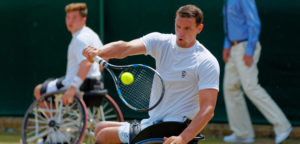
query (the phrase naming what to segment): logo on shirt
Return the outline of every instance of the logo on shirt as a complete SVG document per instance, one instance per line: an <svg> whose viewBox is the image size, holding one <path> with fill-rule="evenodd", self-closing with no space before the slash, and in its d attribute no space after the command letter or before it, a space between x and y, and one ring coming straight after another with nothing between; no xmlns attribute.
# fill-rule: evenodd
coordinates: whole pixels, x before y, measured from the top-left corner
<svg viewBox="0 0 300 144"><path fill-rule="evenodd" d="M186 71L182 71L181 76L183 78L187 77L186 76Z"/></svg>

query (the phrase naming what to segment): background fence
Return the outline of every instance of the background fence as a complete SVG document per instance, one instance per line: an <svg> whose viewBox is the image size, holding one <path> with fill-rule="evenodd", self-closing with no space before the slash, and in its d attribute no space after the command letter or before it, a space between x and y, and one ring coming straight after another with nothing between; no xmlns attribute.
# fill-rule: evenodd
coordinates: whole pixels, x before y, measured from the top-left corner
<svg viewBox="0 0 300 144"><path fill-rule="evenodd" d="M2 61L0 75L1 73L0 86L0 116L22 116L33 99L33 89L35 85L50 77L58 77L65 74L67 47L71 39L71 34L67 31L64 18L65 18L64 6L69 3L78 1L62 0L2 0L0 7L0 11L1 21L0 25L2 29L0 37L1 43L0 56ZM221 81L220 90L213 122L226 122L227 120L223 97L222 85L224 64L222 58L222 48L224 35L222 24L222 10L223 0L208 1L194 0L183 1L181 0L146 0L142 1L138 0L86 0L89 10L87 25L97 32L100 36L104 43L119 40L124 40L126 41L138 38L150 32L156 31L166 33L174 33L174 26L175 12L181 5L188 4L194 4L200 7L204 13L204 29L197 38L202 43L216 56L221 66ZM292 0L286 1L282 4L282 0L265 1L257 0L257 5L262 24L262 29L260 39L262 46L262 51L260 61L258 65L260 70L259 77L261 85L268 91L294 125L300 125L300 105L298 104L300 100L300 95L298 91L300 78L300 42L298 39L300 20L300 1ZM106 72L104 72L106 88L109 90L109 94L119 103L124 114L125 118L141 118L147 116L144 114L136 113L130 110L120 102L115 93L113 82ZM154 66L153 58L146 56L135 56L120 60L112 60L111 62L117 64L142 63ZM267 121L255 107L247 100L252 120L256 123L266 123Z"/></svg>

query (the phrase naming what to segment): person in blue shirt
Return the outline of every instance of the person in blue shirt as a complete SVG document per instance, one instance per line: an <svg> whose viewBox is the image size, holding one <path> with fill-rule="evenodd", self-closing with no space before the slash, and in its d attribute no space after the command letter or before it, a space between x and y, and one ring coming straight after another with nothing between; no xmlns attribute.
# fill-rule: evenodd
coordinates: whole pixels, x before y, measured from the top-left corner
<svg viewBox="0 0 300 144"><path fill-rule="evenodd" d="M224 96L229 123L230 127L233 132L231 135L223 137L225 142L234 143L234 142L243 143L253 143L255 134L251 122L244 96L241 87L247 96L262 113L270 123L274 125L274 130L276 135L275 139L275 143L279 143L285 140L291 132L292 128L290 123L282 111L266 91L262 88L258 82L258 71L257 64L259 60L261 48L259 41L259 37L261 25L256 6L255 0L226 0L223 11L224 17L224 28L225 34L223 54L223 59L225 63L224 88Z"/></svg>

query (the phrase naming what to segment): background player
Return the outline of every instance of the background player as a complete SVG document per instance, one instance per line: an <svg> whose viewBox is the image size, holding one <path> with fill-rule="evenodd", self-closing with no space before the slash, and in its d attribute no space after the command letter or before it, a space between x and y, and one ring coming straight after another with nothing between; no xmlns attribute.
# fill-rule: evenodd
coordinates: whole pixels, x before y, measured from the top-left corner
<svg viewBox="0 0 300 144"><path fill-rule="evenodd" d="M86 26L87 14L88 11L85 3L72 3L65 6L66 16L66 24L68 31L72 34L72 38L70 43L68 47L68 57L66 74L64 77L46 81L42 84L37 85L34 90L34 94L36 99L38 99L42 93L43 94L55 91L64 87L69 89L65 93L62 98L64 104L68 104L72 99L76 92L79 88L86 77L90 79L96 79L100 80L99 64L95 63L91 63L81 54L83 50L86 46L90 45L101 48L102 44L97 34L92 30Z"/></svg>

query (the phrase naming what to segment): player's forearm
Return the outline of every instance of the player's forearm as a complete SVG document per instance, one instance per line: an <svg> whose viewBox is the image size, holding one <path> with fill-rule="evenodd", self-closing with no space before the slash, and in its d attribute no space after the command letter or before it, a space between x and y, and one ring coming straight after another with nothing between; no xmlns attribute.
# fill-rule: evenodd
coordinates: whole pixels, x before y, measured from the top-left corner
<svg viewBox="0 0 300 144"><path fill-rule="evenodd" d="M218 90L214 89L205 89L199 91L199 102L200 110L192 121L190 125L180 134L183 139L185 142L189 142L191 140L198 134L202 131L207 124L212 118L214 115L214 111L216 103L218 92Z"/></svg>
<svg viewBox="0 0 300 144"><path fill-rule="evenodd" d="M118 42L113 42L108 44L104 46L100 49L99 50L97 55L100 56L100 57L105 59L116 58L120 59L125 57L127 56L126 54L126 50L128 47L126 42L122 41L116 41Z"/></svg>
<svg viewBox="0 0 300 144"><path fill-rule="evenodd" d="M97 55L105 59L116 58L120 59L124 58L128 56L142 54L146 53L146 49L144 45L139 39L136 39L129 42L121 41L119 41L110 43L104 46L100 49L98 51Z"/></svg>
<svg viewBox="0 0 300 144"><path fill-rule="evenodd" d="M80 66L76 76L71 80L70 89L74 89L72 90L76 89L74 90L78 89L86 77L92 64L93 63L91 63L87 60L83 60L80 64Z"/></svg>
<svg viewBox="0 0 300 144"><path fill-rule="evenodd" d="M80 64L79 71L78 69L77 76L80 77L83 81L85 79L89 71L92 64L93 63L91 63L87 60L83 60Z"/></svg>
<svg viewBox="0 0 300 144"><path fill-rule="evenodd" d="M206 109L202 109L198 112L196 116L192 121L190 124L180 135L187 144L190 141L202 131L207 124L212 118L214 114L214 110L213 106L208 106L210 107L206 107Z"/></svg>

